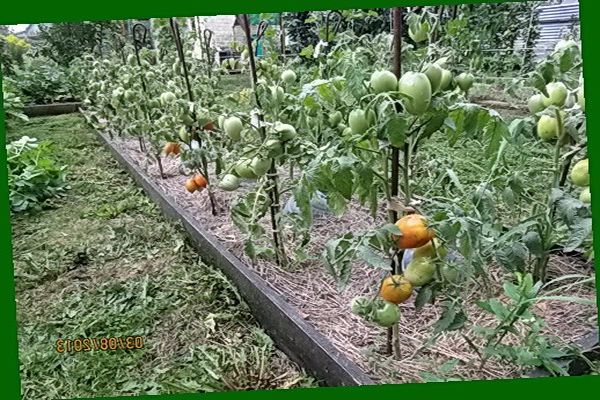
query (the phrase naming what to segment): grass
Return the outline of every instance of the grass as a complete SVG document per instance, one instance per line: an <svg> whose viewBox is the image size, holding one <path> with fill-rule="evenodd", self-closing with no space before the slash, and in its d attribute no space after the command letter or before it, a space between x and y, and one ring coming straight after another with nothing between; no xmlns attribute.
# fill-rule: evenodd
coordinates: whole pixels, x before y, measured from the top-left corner
<svg viewBox="0 0 600 400"><path fill-rule="evenodd" d="M103 148L79 115L34 118L27 123L13 123L9 128L7 142L25 135L54 141L57 163L68 165L70 189L66 197L48 202L42 212L12 215L13 245L23 399L41 399L281 388L315 386L315 382L275 348L271 340L259 327L234 287L220 272L202 262L187 241L182 229L164 220L158 210ZM58 353L55 348L57 339L118 337L123 336L145 336L144 349Z"/></svg>

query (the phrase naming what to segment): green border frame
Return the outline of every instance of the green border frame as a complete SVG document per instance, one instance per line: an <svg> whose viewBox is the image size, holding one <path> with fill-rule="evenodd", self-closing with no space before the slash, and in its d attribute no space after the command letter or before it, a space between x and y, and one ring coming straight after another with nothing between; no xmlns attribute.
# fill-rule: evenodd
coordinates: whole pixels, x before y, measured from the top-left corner
<svg viewBox="0 0 600 400"><path fill-rule="evenodd" d="M30 0L20 3L6 1L0 7L0 25L10 24L139 18L272 12L426 5L502 2L507 0L483 1L429 0L267 0L252 1L242 0L231 0L222 3L182 0L163 1L159 0L105 0L99 3L84 4L79 1L58 1ZM135 396L147 400L195 399L205 396L215 399L302 399L306 397L351 399L368 397L407 398L457 398L485 396L486 399L511 397L562 398L566 396L586 396L582 390L600 394L600 376L568 377L459 382L327 388L199 394L145 396ZM0 277L0 340L3 345L0 355L0 393L3 399L20 399L20 386L15 295L12 259L11 230L6 167L1 167L0 175L0 254L3 259ZM600 25L595 22L600 2L591 0L579 0L584 64L587 127L591 162L591 192L600 194L600 177L600 160L597 164L592 153L600 152L600 136L594 132L600 129L600 116L594 116L595 112L600 112L600 96L594 93L595 88L600 90L600 73L592 72L600 69L600 47L597 38L600 33ZM6 160L4 113L0 111L0 159ZM600 217L593 220L594 243L600 243ZM600 215L600 197L591 196L593 214ZM596 269L596 282L600 281L600 271ZM124 399L127 397L99 398L93 399Z"/></svg>

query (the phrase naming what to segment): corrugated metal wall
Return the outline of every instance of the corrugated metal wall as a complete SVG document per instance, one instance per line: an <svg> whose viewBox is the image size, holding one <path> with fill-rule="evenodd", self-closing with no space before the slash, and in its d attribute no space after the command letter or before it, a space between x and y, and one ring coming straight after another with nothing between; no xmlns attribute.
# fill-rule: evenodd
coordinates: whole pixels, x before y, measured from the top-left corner
<svg viewBox="0 0 600 400"><path fill-rule="evenodd" d="M555 5L546 5L540 7L539 21L540 25L540 34L535 47L535 53L537 58L543 58L551 51L559 40L567 33L571 31L573 24L579 28L579 5L578 0L564 0L561 4Z"/></svg>

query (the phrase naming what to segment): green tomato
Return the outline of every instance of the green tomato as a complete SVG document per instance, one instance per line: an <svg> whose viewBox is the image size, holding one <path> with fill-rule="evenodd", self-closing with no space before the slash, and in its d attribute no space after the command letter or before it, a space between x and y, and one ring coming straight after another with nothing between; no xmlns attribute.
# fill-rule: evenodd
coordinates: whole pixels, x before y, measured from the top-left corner
<svg viewBox="0 0 600 400"><path fill-rule="evenodd" d="M369 109L367 113L367 122L369 126L373 126L376 122L377 118L377 116L374 110L373 109Z"/></svg>
<svg viewBox="0 0 600 400"><path fill-rule="evenodd" d="M381 308L377 309L374 314L374 322L383 327L390 327L396 324L400 319L400 314L399 307L393 303L385 302L385 305Z"/></svg>
<svg viewBox="0 0 600 400"><path fill-rule="evenodd" d="M238 176L242 178L251 179L256 179L257 177L254 173L250 165L251 161L252 160L246 159L245 159L241 161L234 167L234 170Z"/></svg>
<svg viewBox="0 0 600 400"><path fill-rule="evenodd" d="M278 122L276 123L275 123L273 128L275 132L279 135L279 139L284 142L287 141L291 140L295 138L297 134L296 129L291 125Z"/></svg>
<svg viewBox="0 0 600 400"><path fill-rule="evenodd" d="M588 159L583 159L578 162L573 166L570 177L573 184L580 187L584 187L589 186L590 179L589 174L589 163Z"/></svg>
<svg viewBox="0 0 600 400"><path fill-rule="evenodd" d="M424 41L428 39L428 35L430 27L429 23L426 20L425 22L418 24L413 25L409 27L409 36L415 43L419 43Z"/></svg>
<svg viewBox="0 0 600 400"><path fill-rule="evenodd" d="M191 136L190 138L190 134L186 128L187 127L181 127L178 134L179 138L185 143L189 143Z"/></svg>
<svg viewBox="0 0 600 400"><path fill-rule="evenodd" d="M135 101L137 96L136 95L134 91L128 89L127 91L126 89L123 96L126 101L131 102Z"/></svg>
<svg viewBox="0 0 600 400"><path fill-rule="evenodd" d="M380 93L393 91L397 90L397 85L398 81L396 76L390 71L385 70L383 71L375 71L371 76L370 82L370 86L375 93Z"/></svg>
<svg viewBox="0 0 600 400"><path fill-rule="evenodd" d="M571 40L567 40L561 39L556 43L555 47L554 52L559 52L567 49L573 47L578 47L577 43L575 41Z"/></svg>
<svg viewBox="0 0 600 400"><path fill-rule="evenodd" d="M580 197L580 201L586 204L590 204L591 202L591 194L590 189L589 187L585 187L581 193L579 199Z"/></svg>
<svg viewBox="0 0 600 400"><path fill-rule="evenodd" d="M284 99L284 91L282 87L278 86L274 86L270 88L272 101L278 104L278 103L282 103Z"/></svg>
<svg viewBox="0 0 600 400"><path fill-rule="evenodd" d="M404 94L411 97L409 99L405 99L404 104L406 111L414 115L420 115L427 111L430 105L432 93L431 86L429 79L424 73L407 72L399 79L399 91Z"/></svg>
<svg viewBox="0 0 600 400"><path fill-rule="evenodd" d="M456 266L444 265L441 268L441 274L444 280L445 281L451 283L457 283L461 277L460 271L458 270Z"/></svg>
<svg viewBox="0 0 600 400"><path fill-rule="evenodd" d="M277 139L269 139L264 143L264 147L267 151L267 155L270 157L276 157L280 156L283 152L283 148L281 142Z"/></svg>
<svg viewBox="0 0 600 400"><path fill-rule="evenodd" d="M127 64L133 67L137 65L137 60L135 55L133 54L129 54L127 57Z"/></svg>
<svg viewBox="0 0 600 400"><path fill-rule="evenodd" d="M226 191L233 191L239 188L240 182L238 177L232 174L226 174L221 180L218 186L222 189Z"/></svg>
<svg viewBox="0 0 600 400"><path fill-rule="evenodd" d="M463 72L456 77L456 81L460 89L464 92L468 92L473 85L474 81L474 77L472 74Z"/></svg>
<svg viewBox="0 0 600 400"><path fill-rule="evenodd" d="M447 90L450 86L452 82L453 77L451 71L447 70L448 69L443 69L442 71L442 75L440 85L440 90Z"/></svg>
<svg viewBox="0 0 600 400"><path fill-rule="evenodd" d="M436 268L434 263L431 258L427 257L423 257L419 258L413 258L409 264L404 272L404 277L415 287L423 286L433 280Z"/></svg>
<svg viewBox="0 0 600 400"><path fill-rule="evenodd" d="M165 92L160 95L160 100L163 105L166 105L171 103L175 101L176 99L176 95L173 93L169 91Z"/></svg>
<svg viewBox="0 0 600 400"><path fill-rule="evenodd" d="M546 101L548 104L546 105L553 105L558 107L562 107L565 103L567 99L568 94L568 90L566 86L561 82L550 82L546 87L547 93L548 91L549 96Z"/></svg>
<svg viewBox="0 0 600 400"><path fill-rule="evenodd" d="M226 134L235 142L241 140L241 133L243 129L243 125L241 120L237 117L233 116L228 118L223 121L223 128Z"/></svg>
<svg viewBox="0 0 600 400"><path fill-rule="evenodd" d="M577 102L581 109L585 112L585 102L583 86L580 86L577 91Z"/></svg>
<svg viewBox="0 0 600 400"><path fill-rule="evenodd" d="M342 122L343 118L343 116L341 112L340 111L336 111L336 112L330 115L328 120L329 124L333 127L337 126Z"/></svg>
<svg viewBox="0 0 600 400"><path fill-rule="evenodd" d="M537 133L540 138L544 140L550 140L558 138L559 131L558 122L556 118L546 115L542 115L539 120L537 126Z"/></svg>
<svg viewBox="0 0 600 400"><path fill-rule="evenodd" d="M439 258L444 259L447 254L447 250L441 243L438 239L433 239L435 240L429 242L425 245L421 247L414 249L413 254L413 259L422 258L434 258L437 252ZM433 245L433 244L435 244L435 250Z"/></svg>
<svg viewBox="0 0 600 400"><path fill-rule="evenodd" d="M540 94L536 94L531 97L528 101L528 107L531 114L535 114L542 111L547 107L544 103L544 96Z"/></svg>
<svg viewBox="0 0 600 400"><path fill-rule="evenodd" d="M348 127L344 129L342 133L343 136L348 136L352 134L352 129L349 127Z"/></svg>
<svg viewBox="0 0 600 400"><path fill-rule="evenodd" d="M191 126L194 122L194 121L190 114L186 112L183 115L182 113L181 121L184 125L189 126Z"/></svg>
<svg viewBox="0 0 600 400"><path fill-rule="evenodd" d="M258 177L260 177L266 174L269 170L271 166L271 159L267 158L262 158L258 156L257 156L252 159L250 166L251 167L254 174Z"/></svg>
<svg viewBox="0 0 600 400"><path fill-rule="evenodd" d="M364 110L360 109L356 109L351 111L349 115L348 124L350 128L352 133L357 134L361 134L365 133L369 126L366 114Z"/></svg>
<svg viewBox="0 0 600 400"><path fill-rule="evenodd" d="M430 64L425 67L424 71L423 71L430 81L432 92L436 92L440 89L442 81L443 69L439 65L435 64Z"/></svg>
<svg viewBox="0 0 600 400"><path fill-rule="evenodd" d="M289 85L294 83L296 81L297 77L294 71L290 70L286 70L282 72L281 77L281 78L285 84Z"/></svg>

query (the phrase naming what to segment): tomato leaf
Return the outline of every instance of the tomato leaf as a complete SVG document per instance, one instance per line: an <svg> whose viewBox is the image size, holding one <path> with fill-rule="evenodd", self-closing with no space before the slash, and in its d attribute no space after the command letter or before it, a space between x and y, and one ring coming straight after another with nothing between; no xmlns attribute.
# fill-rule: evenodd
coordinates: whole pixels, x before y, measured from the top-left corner
<svg viewBox="0 0 600 400"><path fill-rule="evenodd" d="M398 115L394 115L386 122L385 129L386 135L391 145L399 148L403 146L405 141L407 126L408 126L407 122L405 118Z"/></svg>
<svg viewBox="0 0 600 400"><path fill-rule="evenodd" d="M373 251L368 245L363 245L358 248L357 256L371 266L377 268L385 270L390 270L390 261Z"/></svg>
<svg viewBox="0 0 600 400"><path fill-rule="evenodd" d="M429 286L423 286L425 287L421 287L415 299L414 305L417 310L421 309L428 303L432 300L433 294L432 288Z"/></svg>
<svg viewBox="0 0 600 400"><path fill-rule="evenodd" d="M496 253L496 260L505 268L510 271L521 271L525 268L529 256L529 252L526 246L520 242L516 242L506 246L502 249Z"/></svg>

